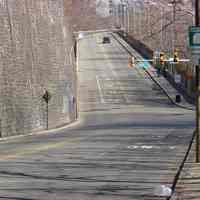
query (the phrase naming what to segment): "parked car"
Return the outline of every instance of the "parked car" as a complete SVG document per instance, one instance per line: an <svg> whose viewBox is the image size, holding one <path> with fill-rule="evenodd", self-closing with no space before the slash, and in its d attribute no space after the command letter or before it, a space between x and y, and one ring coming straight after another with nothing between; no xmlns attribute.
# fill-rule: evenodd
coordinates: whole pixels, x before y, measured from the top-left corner
<svg viewBox="0 0 200 200"><path fill-rule="evenodd" d="M103 44L108 43L110 43L110 38L108 37L103 37L103 41L102 42Z"/></svg>

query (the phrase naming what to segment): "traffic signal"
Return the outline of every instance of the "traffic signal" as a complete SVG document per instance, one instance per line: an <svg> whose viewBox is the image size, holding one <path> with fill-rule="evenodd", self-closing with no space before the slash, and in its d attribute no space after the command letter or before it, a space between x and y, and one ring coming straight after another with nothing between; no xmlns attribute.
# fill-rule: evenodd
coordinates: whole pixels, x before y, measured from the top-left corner
<svg viewBox="0 0 200 200"><path fill-rule="evenodd" d="M165 63L164 58L164 53L162 52L160 52L160 64L163 65L164 65L164 61Z"/></svg>
<svg viewBox="0 0 200 200"><path fill-rule="evenodd" d="M174 52L173 62L178 63L179 61L178 54L178 50L176 48Z"/></svg>

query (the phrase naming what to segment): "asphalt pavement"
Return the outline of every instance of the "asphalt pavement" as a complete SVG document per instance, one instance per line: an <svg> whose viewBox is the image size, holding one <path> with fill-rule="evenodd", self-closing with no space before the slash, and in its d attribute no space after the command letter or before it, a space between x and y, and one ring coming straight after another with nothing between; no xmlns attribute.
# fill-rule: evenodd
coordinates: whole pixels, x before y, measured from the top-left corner
<svg viewBox="0 0 200 200"><path fill-rule="evenodd" d="M158 189L163 185L170 188L173 182L174 177L183 158L191 139L194 126L194 112L174 106L158 87L144 73L141 68L128 68L128 55L121 45L108 34L90 34L78 42L78 67L79 87L78 91L79 109L79 118L75 125L46 133L4 140L0 141L0 199L21 200L110 200L158 200L167 199L159 194ZM102 44L102 35L109 35L111 39L111 44Z"/></svg>

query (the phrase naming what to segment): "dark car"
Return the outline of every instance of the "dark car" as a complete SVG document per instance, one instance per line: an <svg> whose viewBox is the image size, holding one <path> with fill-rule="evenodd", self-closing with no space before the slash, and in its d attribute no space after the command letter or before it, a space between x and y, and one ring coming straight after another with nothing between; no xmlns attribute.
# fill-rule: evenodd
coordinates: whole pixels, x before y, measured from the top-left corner
<svg viewBox="0 0 200 200"><path fill-rule="evenodd" d="M108 37L103 37L103 42L102 40L103 45L105 43L110 43L110 38Z"/></svg>

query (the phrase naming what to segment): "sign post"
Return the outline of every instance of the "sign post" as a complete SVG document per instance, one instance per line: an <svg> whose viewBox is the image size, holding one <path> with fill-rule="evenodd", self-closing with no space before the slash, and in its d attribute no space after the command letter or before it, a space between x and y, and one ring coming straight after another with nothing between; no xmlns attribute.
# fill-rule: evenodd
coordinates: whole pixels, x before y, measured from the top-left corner
<svg viewBox="0 0 200 200"><path fill-rule="evenodd" d="M51 95L48 90L45 90L45 92L42 98L43 98L46 103L46 129L48 130L49 125L48 124L49 119L48 118L48 109L49 111L48 106L49 108L48 104L51 98Z"/></svg>

